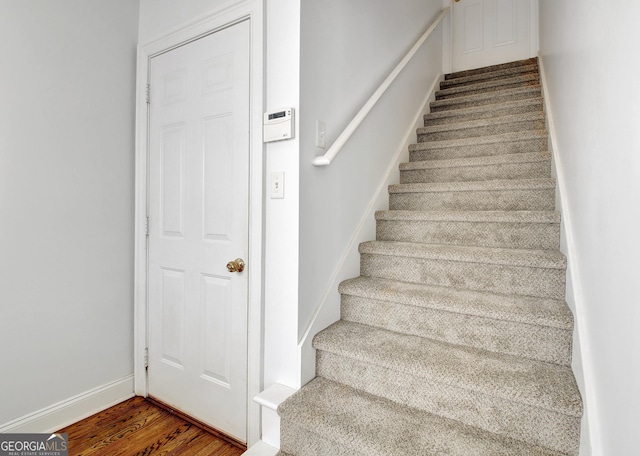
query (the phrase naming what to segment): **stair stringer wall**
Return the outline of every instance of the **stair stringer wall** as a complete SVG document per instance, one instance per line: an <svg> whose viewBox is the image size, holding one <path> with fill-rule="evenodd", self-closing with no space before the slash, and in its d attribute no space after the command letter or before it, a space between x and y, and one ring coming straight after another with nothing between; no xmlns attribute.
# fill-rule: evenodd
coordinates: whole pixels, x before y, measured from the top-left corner
<svg viewBox="0 0 640 456"><path fill-rule="evenodd" d="M423 115L429 112L429 103L435 100L435 95L440 83L444 78L444 74L440 73L434 80L420 108L416 113L410 126L391 158L387 170L379 184L364 213L357 228L337 265L321 301L315 310L312 319L305 329L298 346L301 370L301 387L316 376L316 351L312 346L313 337L319 332L340 319L340 294L337 289L341 282L360 273L360 254L358 250L359 244L376 237L376 227L375 212L379 210L386 210L389 206L388 186L399 182L400 173L399 168L400 163L408 161L409 157L409 145L417 141L416 130L424 125Z"/></svg>
<svg viewBox="0 0 640 456"><path fill-rule="evenodd" d="M391 3L380 3L374 8L360 8L349 2L331 0L320 5L304 1L301 9L300 78L299 142L299 233L297 338L294 343L301 341L329 286L336 268L359 225L373 194L386 173L394 152L435 77L442 71L443 33L444 20L438 25L355 131L330 166L319 168L312 165L313 160L327 151L316 146L316 120L326 124L326 148L331 145L418 39L442 13L441 4L410 0L401 9Z"/></svg>
<svg viewBox="0 0 640 456"><path fill-rule="evenodd" d="M543 57L538 57L540 77L547 128L549 135L549 151L552 156L552 176L557 181L556 194L556 208L562 215L560 230L561 228L560 250L567 257L566 286L565 299L574 315L574 325L572 351L572 369L583 399L583 417L581 423L580 448L580 456L590 456L592 452L591 437L589 422L590 413L593 413L595 406L591 392L592 377L591 372L592 367L589 361L589 335L585 333L587 328L584 318L579 271L577 267L575 245L573 239L571 218L568 208L567 193L565 187L565 178L559 154L552 111L546 86L545 70Z"/></svg>

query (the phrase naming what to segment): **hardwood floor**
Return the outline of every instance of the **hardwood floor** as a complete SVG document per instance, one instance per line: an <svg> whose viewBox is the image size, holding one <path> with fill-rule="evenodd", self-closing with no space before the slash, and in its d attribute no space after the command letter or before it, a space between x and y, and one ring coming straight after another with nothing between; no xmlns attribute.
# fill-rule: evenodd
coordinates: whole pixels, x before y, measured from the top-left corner
<svg viewBox="0 0 640 456"><path fill-rule="evenodd" d="M240 456L245 450L212 434L141 397L136 397L58 431L60 433L67 433L69 437L69 456L90 455L98 456L169 455L200 456Z"/></svg>

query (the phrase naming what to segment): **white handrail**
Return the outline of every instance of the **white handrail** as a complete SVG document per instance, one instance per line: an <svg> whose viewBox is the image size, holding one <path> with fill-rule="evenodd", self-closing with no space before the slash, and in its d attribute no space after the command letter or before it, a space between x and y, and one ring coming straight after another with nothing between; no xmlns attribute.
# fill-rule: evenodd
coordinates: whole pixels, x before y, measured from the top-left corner
<svg viewBox="0 0 640 456"><path fill-rule="evenodd" d="M399 74L413 57L446 15L449 11L449 7L443 9L437 18L418 40L411 49L398 64L385 80L369 99L334 142L324 155L316 157L313 161L313 166L328 166L353 134L371 110L394 81Z"/></svg>

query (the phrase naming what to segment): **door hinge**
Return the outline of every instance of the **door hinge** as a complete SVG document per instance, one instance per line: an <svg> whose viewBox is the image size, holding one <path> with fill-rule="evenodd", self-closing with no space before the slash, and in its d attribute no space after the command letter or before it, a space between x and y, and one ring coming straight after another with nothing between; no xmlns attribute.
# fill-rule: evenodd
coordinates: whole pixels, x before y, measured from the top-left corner
<svg viewBox="0 0 640 456"><path fill-rule="evenodd" d="M145 225L145 234L148 238L149 235L150 229L150 223L149 216L146 216Z"/></svg>
<svg viewBox="0 0 640 456"><path fill-rule="evenodd" d="M148 371L149 363L149 351L148 347L146 347L144 353L144 366Z"/></svg>
<svg viewBox="0 0 640 456"><path fill-rule="evenodd" d="M149 104L150 104L150 85L151 84L147 83L146 88L146 103Z"/></svg>

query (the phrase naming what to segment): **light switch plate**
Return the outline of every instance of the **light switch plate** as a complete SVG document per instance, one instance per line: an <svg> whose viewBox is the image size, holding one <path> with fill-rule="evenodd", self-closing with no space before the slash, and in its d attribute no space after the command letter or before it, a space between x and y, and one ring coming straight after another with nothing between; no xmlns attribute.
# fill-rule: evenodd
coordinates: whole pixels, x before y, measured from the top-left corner
<svg viewBox="0 0 640 456"><path fill-rule="evenodd" d="M326 142L325 138L326 132L326 127L325 123L321 121L317 121L316 124L316 146L319 148L325 149L326 147Z"/></svg>
<svg viewBox="0 0 640 456"><path fill-rule="evenodd" d="M284 199L284 172L271 172L271 189L270 193L271 199Z"/></svg>

